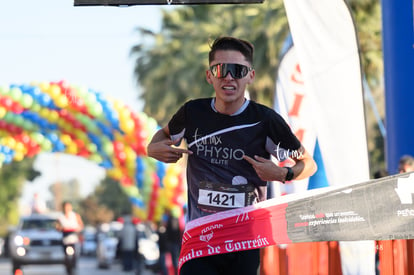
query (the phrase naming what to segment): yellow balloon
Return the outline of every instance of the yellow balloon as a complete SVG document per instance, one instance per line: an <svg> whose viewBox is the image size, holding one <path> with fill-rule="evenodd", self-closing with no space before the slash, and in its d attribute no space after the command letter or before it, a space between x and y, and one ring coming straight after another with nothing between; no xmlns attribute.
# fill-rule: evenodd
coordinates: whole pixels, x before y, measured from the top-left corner
<svg viewBox="0 0 414 275"><path fill-rule="evenodd" d="M5 145L9 147L14 149L15 148L16 142L14 138L10 137L6 137L4 143L5 141Z"/></svg>
<svg viewBox="0 0 414 275"><path fill-rule="evenodd" d="M126 107L125 109L125 106L119 109L119 114L120 120L123 120L130 119L131 113Z"/></svg>
<svg viewBox="0 0 414 275"><path fill-rule="evenodd" d="M59 117L59 116L58 112L54 110L50 110L48 117L48 120L53 123L58 121Z"/></svg>
<svg viewBox="0 0 414 275"><path fill-rule="evenodd" d="M61 90L59 86L55 84L51 84L53 85L50 85L49 89L46 90L46 94L47 92L53 99L58 98L61 94Z"/></svg>
<svg viewBox="0 0 414 275"><path fill-rule="evenodd" d="M13 157L14 160L16 161L20 161L24 159L24 154L21 152L15 151L15 153Z"/></svg>
<svg viewBox="0 0 414 275"><path fill-rule="evenodd" d="M133 120L128 118L122 120L121 125L120 124L122 130L127 134L131 134L133 131L135 127L135 124Z"/></svg>
<svg viewBox="0 0 414 275"><path fill-rule="evenodd" d="M157 212L155 213L154 214L154 218L153 218L155 222L157 222L161 220L163 216L163 212L159 212L159 213Z"/></svg>
<svg viewBox="0 0 414 275"><path fill-rule="evenodd" d="M38 86L41 90L45 92L46 91L49 89L50 85L50 83L46 82L42 82L38 84Z"/></svg>
<svg viewBox="0 0 414 275"><path fill-rule="evenodd" d="M158 204L159 202L160 206L163 206L164 207L168 205L168 198L165 194L163 197L161 194L158 200Z"/></svg>
<svg viewBox="0 0 414 275"><path fill-rule="evenodd" d="M133 148L127 147L125 149L126 156L126 160L128 161L132 161L135 162L136 158L136 153L131 149Z"/></svg>
<svg viewBox="0 0 414 275"><path fill-rule="evenodd" d="M136 162L134 161L126 161L126 167L128 170L130 174L130 176L134 176L136 167Z"/></svg>
<svg viewBox="0 0 414 275"><path fill-rule="evenodd" d="M118 112L124 108L124 104L119 100L115 99L117 100L114 100L113 105L114 107Z"/></svg>
<svg viewBox="0 0 414 275"><path fill-rule="evenodd" d="M19 142L16 142L14 150L15 149L16 151L23 152L24 152L25 147L23 143Z"/></svg>
<svg viewBox="0 0 414 275"><path fill-rule="evenodd" d="M39 115L43 118L47 119L49 117L49 113L50 113L49 109L45 108L42 108L39 113Z"/></svg>
<svg viewBox="0 0 414 275"><path fill-rule="evenodd" d="M7 112L6 108L5 108L1 106L0 107L0 119L4 117L5 116Z"/></svg>
<svg viewBox="0 0 414 275"><path fill-rule="evenodd" d="M62 94L63 95L60 95L56 98L55 103L59 108L63 108L67 107L69 102L68 101L67 97L66 96Z"/></svg>
<svg viewBox="0 0 414 275"><path fill-rule="evenodd" d="M168 165L168 166L166 170L166 174L176 176L180 174L182 170L180 165L178 164L172 164Z"/></svg>
<svg viewBox="0 0 414 275"><path fill-rule="evenodd" d="M72 140L70 136L65 134L62 134L60 138L63 144L68 145L72 143Z"/></svg>
<svg viewBox="0 0 414 275"><path fill-rule="evenodd" d="M76 144L71 142L71 143L67 145L69 146L67 146L65 151L70 154L76 155L78 153L78 149Z"/></svg>
<svg viewBox="0 0 414 275"><path fill-rule="evenodd" d="M147 213L144 209L140 208L139 207L134 205L132 209L133 215L134 216L142 220L146 220L147 218Z"/></svg>
<svg viewBox="0 0 414 275"><path fill-rule="evenodd" d="M109 170L108 169L108 174L113 178L117 180L121 179L123 175L122 171L120 171L122 170L118 168L114 168Z"/></svg>

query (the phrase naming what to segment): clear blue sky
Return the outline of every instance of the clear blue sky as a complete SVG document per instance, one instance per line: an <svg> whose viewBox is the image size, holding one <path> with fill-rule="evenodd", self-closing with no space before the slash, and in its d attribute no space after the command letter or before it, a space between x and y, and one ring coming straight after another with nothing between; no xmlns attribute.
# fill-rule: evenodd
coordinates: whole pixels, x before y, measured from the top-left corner
<svg viewBox="0 0 414 275"><path fill-rule="evenodd" d="M19 84L25 84L35 81L54 81L65 80L70 83L84 85L121 100L138 112L142 109L142 103L138 101L138 89L134 83L133 72L133 60L129 56L130 48L140 42L138 34L134 29L138 27L145 27L157 32L161 25L161 9L174 8L169 6L136 6L120 8L116 7L74 7L73 0L0 0L0 85ZM24 201L29 200L34 192L39 192L44 199L51 197L46 188L51 182L76 178L82 183L83 194L89 193L104 175L102 169L85 161L62 155L40 154L36 162L36 166L44 175L32 184L26 184L23 196Z"/></svg>

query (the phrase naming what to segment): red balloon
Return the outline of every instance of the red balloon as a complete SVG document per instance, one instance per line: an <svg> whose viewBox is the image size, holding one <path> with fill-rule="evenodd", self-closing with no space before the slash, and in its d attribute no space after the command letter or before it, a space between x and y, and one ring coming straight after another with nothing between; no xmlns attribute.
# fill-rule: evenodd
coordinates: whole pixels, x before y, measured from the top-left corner
<svg viewBox="0 0 414 275"><path fill-rule="evenodd" d="M123 151L124 149L124 144L122 142L118 141L114 141L114 150L117 152Z"/></svg>
<svg viewBox="0 0 414 275"><path fill-rule="evenodd" d="M13 105L13 100L11 98L5 97L4 97L2 101L2 104L5 108L6 106L6 109L10 110Z"/></svg>
<svg viewBox="0 0 414 275"><path fill-rule="evenodd" d="M20 135L20 141L26 146L28 146L31 140L29 136L27 134L24 134Z"/></svg>
<svg viewBox="0 0 414 275"><path fill-rule="evenodd" d="M19 103L13 102L11 108L10 106L11 111L17 114L21 114L22 113L24 109Z"/></svg>
<svg viewBox="0 0 414 275"><path fill-rule="evenodd" d="M137 154L143 156L141 155L146 155L146 147L144 143L141 143L136 146L137 147L136 152Z"/></svg>

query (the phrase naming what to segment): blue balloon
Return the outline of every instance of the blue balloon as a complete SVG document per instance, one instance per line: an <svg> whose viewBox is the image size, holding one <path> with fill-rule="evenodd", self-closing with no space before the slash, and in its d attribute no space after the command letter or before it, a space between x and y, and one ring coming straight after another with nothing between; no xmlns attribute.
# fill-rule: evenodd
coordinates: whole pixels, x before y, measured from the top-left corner
<svg viewBox="0 0 414 275"><path fill-rule="evenodd" d="M130 199L131 203L139 207L140 208L144 208L145 206L144 202L140 199L135 197L130 197Z"/></svg>
<svg viewBox="0 0 414 275"><path fill-rule="evenodd" d="M142 189L144 185L144 173L136 173L135 177L136 183L137 181L136 185L138 189Z"/></svg>
<svg viewBox="0 0 414 275"><path fill-rule="evenodd" d="M52 101L51 97L47 94L43 94L45 93L38 95L38 100L39 104L43 107L48 107L51 101Z"/></svg>

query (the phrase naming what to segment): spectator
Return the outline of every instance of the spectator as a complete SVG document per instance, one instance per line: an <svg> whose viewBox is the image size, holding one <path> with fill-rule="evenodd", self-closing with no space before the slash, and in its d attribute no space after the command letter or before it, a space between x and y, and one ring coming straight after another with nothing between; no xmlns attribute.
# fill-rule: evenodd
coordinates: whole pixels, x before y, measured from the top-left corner
<svg viewBox="0 0 414 275"><path fill-rule="evenodd" d="M178 273L178 263L181 246L181 242L182 234L180 227L179 214L176 208L172 210L167 211L166 215L167 221L166 228L167 246L168 250L171 254L172 263L174 270L174 274L177 275Z"/></svg>
<svg viewBox="0 0 414 275"><path fill-rule="evenodd" d="M399 173L404 173L414 171L414 157L413 157L410 155L403 155L400 159L398 169L399 169Z"/></svg>
<svg viewBox="0 0 414 275"><path fill-rule="evenodd" d="M158 243L160 254L159 258L159 262L160 274L163 275L169 275L166 260L166 256L168 252L168 243L167 245L168 239L167 234L166 223L167 223L166 219L163 219L158 225L157 229L158 239Z"/></svg>
<svg viewBox="0 0 414 275"><path fill-rule="evenodd" d="M135 226L132 221L131 217L127 216L124 220L124 224L120 234L120 246L122 266L123 271L130 271L134 270L134 266L138 255L138 233Z"/></svg>

